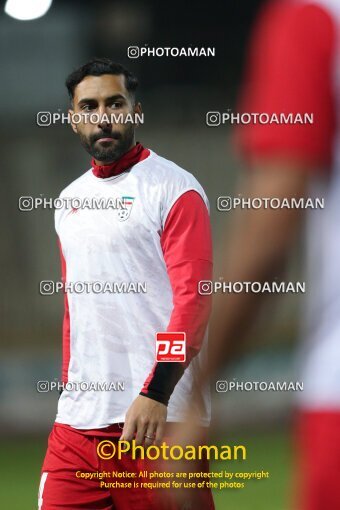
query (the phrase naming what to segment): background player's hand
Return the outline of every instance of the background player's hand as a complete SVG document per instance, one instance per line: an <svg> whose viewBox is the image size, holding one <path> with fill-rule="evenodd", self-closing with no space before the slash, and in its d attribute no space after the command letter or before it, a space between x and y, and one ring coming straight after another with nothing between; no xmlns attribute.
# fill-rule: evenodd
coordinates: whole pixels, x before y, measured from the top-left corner
<svg viewBox="0 0 340 510"><path fill-rule="evenodd" d="M159 446L162 442L167 415L167 407L163 404L144 396L140 395L133 401L126 415L123 431L120 440L131 441L134 437L135 434L136 445L142 445L144 442L146 447L154 444Z"/></svg>

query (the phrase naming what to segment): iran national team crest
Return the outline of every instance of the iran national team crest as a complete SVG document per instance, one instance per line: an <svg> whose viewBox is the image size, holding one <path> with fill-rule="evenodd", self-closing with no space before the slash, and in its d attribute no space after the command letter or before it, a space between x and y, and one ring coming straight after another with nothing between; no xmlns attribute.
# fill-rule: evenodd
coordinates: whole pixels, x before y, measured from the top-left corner
<svg viewBox="0 0 340 510"><path fill-rule="evenodd" d="M119 209L118 210L118 217L119 221L123 221L127 220L130 216L135 197L125 196L123 196L122 199L123 207Z"/></svg>

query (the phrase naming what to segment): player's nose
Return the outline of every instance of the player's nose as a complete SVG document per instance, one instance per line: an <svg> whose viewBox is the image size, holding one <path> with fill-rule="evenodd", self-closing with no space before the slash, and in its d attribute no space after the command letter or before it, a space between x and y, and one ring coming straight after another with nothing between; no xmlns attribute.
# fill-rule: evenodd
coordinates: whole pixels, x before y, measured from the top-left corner
<svg viewBox="0 0 340 510"><path fill-rule="evenodd" d="M111 127L112 123L110 117L110 115L106 107L104 105L98 108L98 127L104 130L106 130Z"/></svg>

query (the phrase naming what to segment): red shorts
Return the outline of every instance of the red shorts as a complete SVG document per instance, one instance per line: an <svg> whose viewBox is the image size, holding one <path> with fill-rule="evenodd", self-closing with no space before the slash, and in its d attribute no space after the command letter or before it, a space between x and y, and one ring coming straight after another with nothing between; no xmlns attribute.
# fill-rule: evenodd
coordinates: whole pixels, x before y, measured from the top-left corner
<svg viewBox="0 0 340 510"><path fill-rule="evenodd" d="M100 441L109 440L116 444L118 437L105 437L85 435L71 429L55 424L49 437L47 453L43 464L39 492L39 510L177 510L181 509L192 510L214 510L214 504L210 489L185 489L185 499L179 504L174 497L175 491L133 487L133 479L137 482L156 482L145 477L145 471L160 471L158 462L147 459L132 459L130 454L124 454L119 461L114 457L109 460L103 460L97 454L97 447ZM79 472L87 473L108 472L114 471L136 473L137 478L119 478L87 479L79 477ZM114 482L112 481L132 482L132 488L110 488L100 487L100 482ZM199 461L195 466L195 471L209 471L208 461ZM170 438L164 438L166 444L171 444ZM165 463L161 470L167 471ZM199 497L199 506L195 503Z"/></svg>
<svg viewBox="0 0 340 510"><path fill-rule="evenodd" d="M340 412L313 411L301 413L298 422L297 449L298 447L297 491L299 498L297 506L298 510L336 510L340 508Z"/></svg>

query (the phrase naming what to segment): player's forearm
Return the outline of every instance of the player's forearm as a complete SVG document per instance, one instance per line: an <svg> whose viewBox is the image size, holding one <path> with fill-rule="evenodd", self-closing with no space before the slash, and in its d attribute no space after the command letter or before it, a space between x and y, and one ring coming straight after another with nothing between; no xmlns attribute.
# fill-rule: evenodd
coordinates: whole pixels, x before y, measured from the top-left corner
<svg viewBox="0 0 340 510"><path fill-rule="evenodd" d="M183 262L171 270L171 278L174 278L176 272L176 280L178 283L174 297L174 306L167 329L168 332L184 332L186 339L186 357L185 362L161 362L155 363L154 367L146 381L140 394L148 397L167 405L171 395L175 387L183 375L185 370L196 355L200 351L207 327L211 311L211 297L198 294L198 281L212 278L212 263L207 261ZM197 276L190 277L191 273ZM178 282L182 282L181 286Z"/></svg>
<svg viewBox="0 0 340 510"><path fill-rule="evenodd" d="M218 276L229 282L257 282L272 281L282 273L299 229L303 215L300 209L274 209L239 210L232 221L231 234L228 235L228 245L224 251L224 258L219 265ZM240 346L262 303L265 294L246 292L223 294L216 296L210 331L211 363L210 372L215 370L218 366L229 359ZM252 170L242 191L242 195L246 197L276 197L280 199L304 196L307 188L308 174L297 163L295 168L285 166L277 162L272 162L270 168L264 163Z"/></svg>

